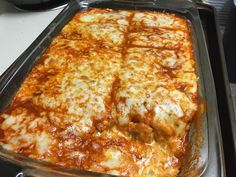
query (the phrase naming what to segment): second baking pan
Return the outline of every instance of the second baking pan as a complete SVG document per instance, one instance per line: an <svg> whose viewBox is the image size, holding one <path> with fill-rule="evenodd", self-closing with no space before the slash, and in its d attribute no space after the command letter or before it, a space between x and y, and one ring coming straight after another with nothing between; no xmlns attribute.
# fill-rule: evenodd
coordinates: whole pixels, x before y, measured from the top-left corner
<svg viewBox="0 0 236 177"><path fill-rule="evenodd" d="M216 19L216 10L212 6L201 3L198 3L198 8L200 12L200 16L204 30L206 38L209 54L212 70L216 87L216 91L221 128L222 135L224 148L225 160L226 172L226 176L236 176L236 168L235 170L236 162L236 136L235 127L236 127L232 100L229 81L226 66L226 61L224 55L223 45L222 44L220 31L217 27L219 26Z"/></svg>
<svg viewBox="0 0 236 177"><path fill-rule="evenodd" d="M0 104L1 110L5 109L11 101L14 95L24 79L51 41L65 24L66 24L77 11L81 9L91 7L121 9L144 10L142 9L159 11L162 10L179 13L189 19L193 28L197 59L197 63L199 67L198 73L200 78L200 90L203 92L202 95L206 100L206 114L205 119L203 119L202 127L204 139L201 151L200 163L199 176L202 172L202 176L224 176L224 166L222 148L218 117L217 107L213 80L204 38L198 13L194 3L183 1L170 1L149 2L119 1L97 1L93 2L89 1L72 1L69 5L49 26L30 47L1 78L0 99L5 100L4 104ZM51 172L70 175L77 174L92 176L96 174L92 173L89 173L78 170L65 170L59 167L36 161L2 149L1 152L1 156L6 159L25 167L29 168L33 168L33 170L26 170L29 172L34 172L37 170L48 174ZM56 172L55 169L60 171Z"/></svg>

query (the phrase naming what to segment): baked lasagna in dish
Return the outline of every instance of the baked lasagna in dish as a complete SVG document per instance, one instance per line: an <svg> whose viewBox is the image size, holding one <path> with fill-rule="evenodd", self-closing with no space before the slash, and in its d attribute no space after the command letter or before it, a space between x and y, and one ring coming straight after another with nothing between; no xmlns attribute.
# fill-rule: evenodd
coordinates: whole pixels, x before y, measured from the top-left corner
<svg viewBox="0 0 236 177"><path fill-rule="evenodd" d="M178 175L181 165L181 160L185 155L186 147L188 140L188 133L194 116L198 108L198 91L196 71L196 63L193 56L193 50L191 38L191 32L188 21L184 18L175 14L165 12L99 9L85 9L76 14L54 39L25 80L16 95L10 106L1 114L0 123L1 136L0 143L3 148L36 159L68 167L81 169L89 171L125 176L166 177L173 177Z"/></svg>

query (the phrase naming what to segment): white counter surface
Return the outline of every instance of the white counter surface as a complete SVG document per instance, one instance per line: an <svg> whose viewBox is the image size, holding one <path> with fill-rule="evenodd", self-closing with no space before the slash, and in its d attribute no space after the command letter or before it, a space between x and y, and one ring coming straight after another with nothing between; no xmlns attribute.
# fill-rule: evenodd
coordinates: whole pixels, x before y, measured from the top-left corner
<svg viewBox="0 0 236 177"><path fill-rule="evenodd" d="M27 48L37 37L47 26L56 16L61 10L61 9L45 11L43 12L27 12L16 9L14 6L8 3L3 0L0 0L0 75L6 70L23 51L27 49Z"/></svg>

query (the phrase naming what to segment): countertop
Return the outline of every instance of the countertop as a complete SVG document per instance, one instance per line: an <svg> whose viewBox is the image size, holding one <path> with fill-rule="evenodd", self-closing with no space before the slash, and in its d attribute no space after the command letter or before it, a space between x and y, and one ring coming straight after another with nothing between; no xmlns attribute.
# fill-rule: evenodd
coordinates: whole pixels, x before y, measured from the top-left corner
<svg viewBox="0 0 236 177"><path fill-rule="evenodd" d="M50 10L38 12L30 12L24 11L17 9L12 5L2 0L0 0L0 62L0 76L14 61L37 37L46 27L56 16L61 10L61 9L54 10Z"/></svg>

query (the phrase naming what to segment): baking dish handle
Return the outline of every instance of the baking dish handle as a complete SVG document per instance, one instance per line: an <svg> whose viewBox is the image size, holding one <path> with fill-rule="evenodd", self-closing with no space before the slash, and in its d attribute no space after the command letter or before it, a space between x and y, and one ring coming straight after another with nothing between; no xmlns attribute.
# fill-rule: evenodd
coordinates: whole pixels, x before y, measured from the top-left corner
<svg viewBox="0 0 236 177"><path fill-rule="evenodd" d="M28 169L27 170L25 169L26 170L23 169L22 171L18 173L15 177L42 177L42 175L37 174L37 173L35 170L33 174L31 170L30 169L30 173ZM44 177L46 177L45 175ZM49 177L48 175L47 177Z"/></svg>
<svg viewBox="0 0 236 177"><path fill-rule="evenodd" d="M74 171L60 171L62 170L57 168L53 169L49 167L47 168L27 167L23 167L22 171L18 173L15 177L110 177L114 176L115 177L114 175L105 174L101 173L92 172L80 170L79 169Z"/></svg>
<svg viewBox="0 0 236 177"><path fill-rule="evenodd" d="M110 175L96 174L92 172L91 173L93 174L88 174L91 172L82 172L84 173L78 172L75 174L64 172L59 171L61 170L53 170L49 168L45 169L32 168L24 167L21 172L20 172L14 177L95 177L93 176L102 177L107 177Z"/></svg>
<svg viewBox="0 0 236 177"><path fill-rule="evenodd" d="M111 2L115 4L132 5L136 7L137 6L149 5L151 6L162 7L162 6L170 8L176 9L176 7L178 7L182 9L190 8L194 7L194 9L196 5L194 1L195 0L137 0L139 1L135 0L76 0L80 5L81 6L88 6L88 4L92 4L107 3Z"/></svg>
<svg viewBox="0 0 236 177"><path fill-rule="evenodd" d="M63 177L63 175L57 174L55 174L51 172L45 172L35 169L31 168L33 169L29 168L24 168L26 169L22 169L22 171L18 173L15 177Z"/></svg>
<svg viewBox="0 0 236 177"><path fill-rule="evenodd" d="M158 3L158 0L141 0L137 1L131 0L114 0L112 1L121 3L134 4L145 4L150 3L154 4Z"/></svg>
<svg viewBox="0 0 236 177"><path fill-rule="evenodd" d="M20 172L14 177L23 177L23 175L24 177L23 172Z"/></svg>
<svg viewBox="0 0 236 177"><path fill-rule="evenodd" d="M104 2L110 2L112 1L114 4L114 2L117 3L121 4L119 3L130 5L130 4L133 5L146 5L148 4L157 5L158 1L159 0L138 0L140 1L132 0L78 0L78 3L83 6L84 5L95 3Z"/></svg>

